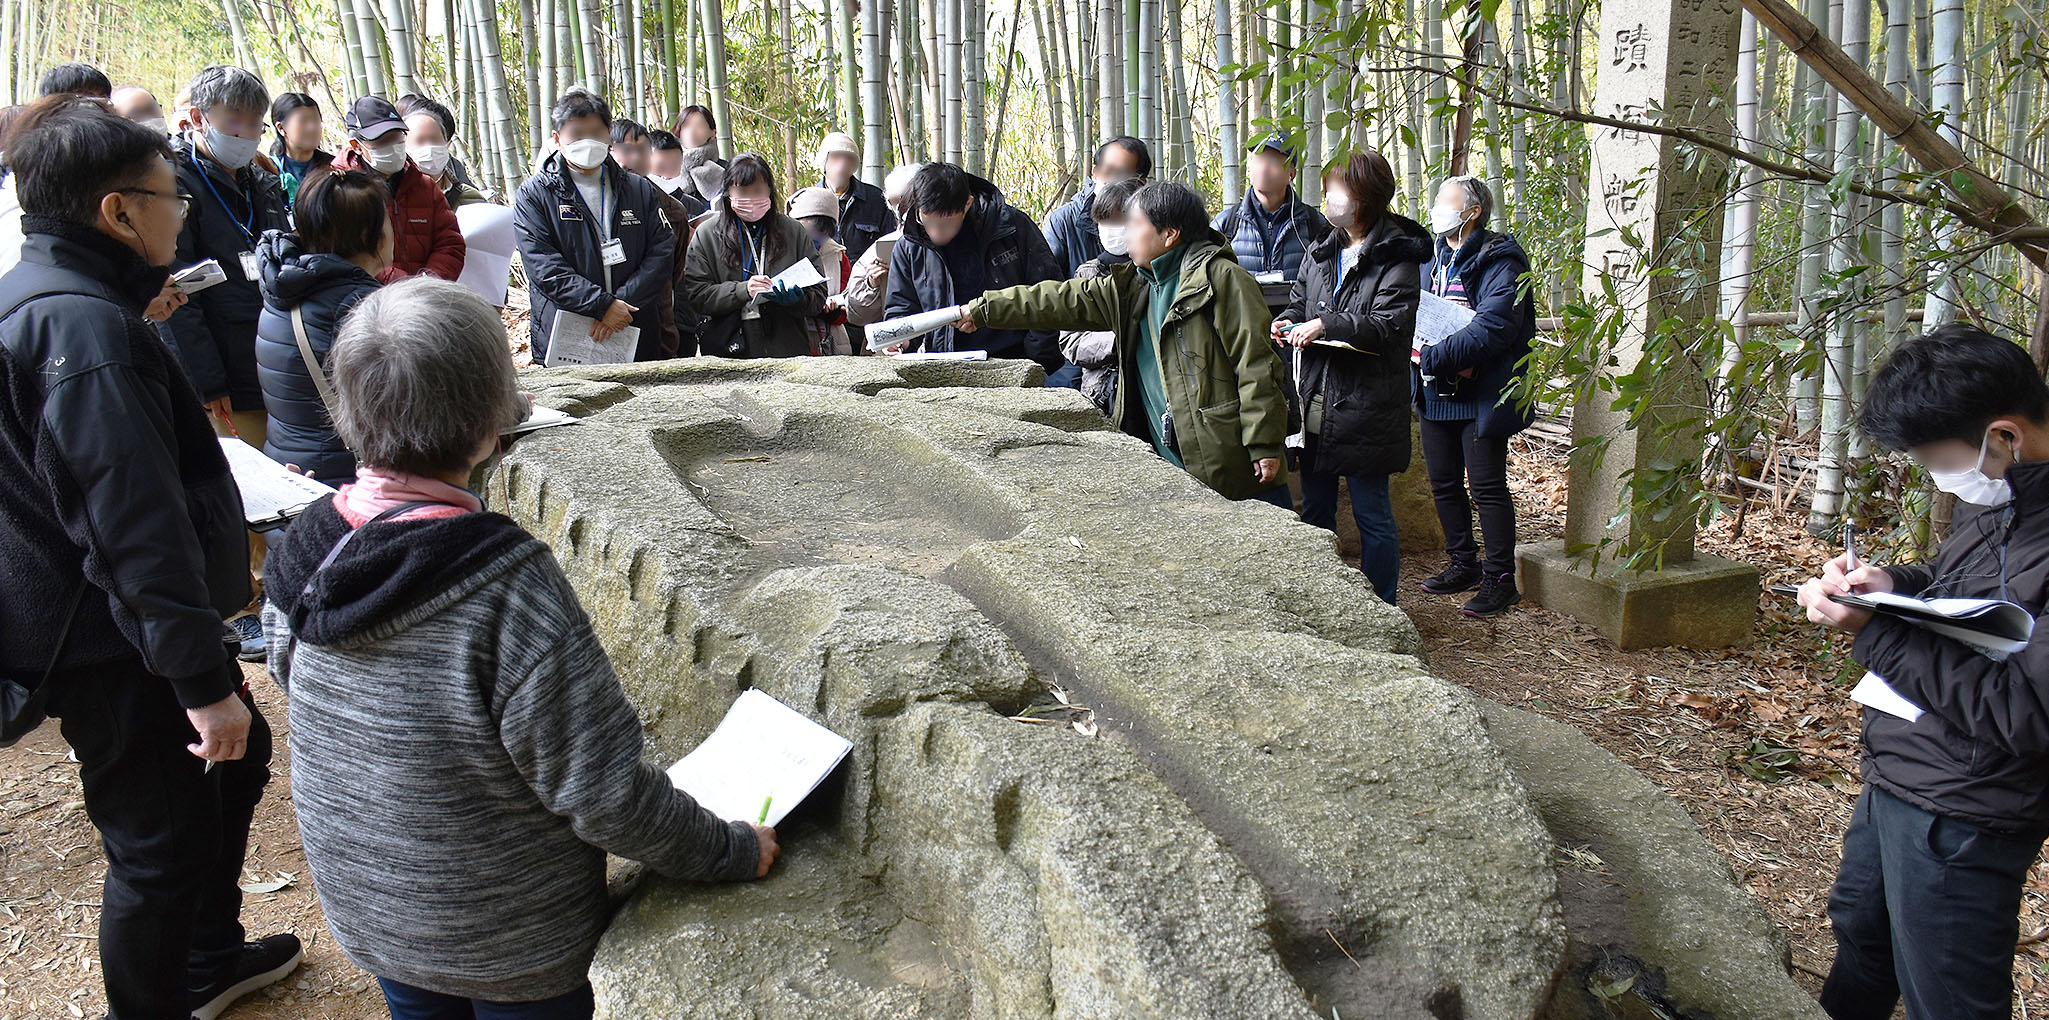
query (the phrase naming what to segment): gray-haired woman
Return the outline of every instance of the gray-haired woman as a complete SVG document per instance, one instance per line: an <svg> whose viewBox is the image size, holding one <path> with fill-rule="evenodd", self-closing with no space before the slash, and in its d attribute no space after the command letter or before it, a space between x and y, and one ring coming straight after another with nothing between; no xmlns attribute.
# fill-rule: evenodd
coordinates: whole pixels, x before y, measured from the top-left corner
<svg viewBox="0 0 2049 1020"><path fill-rule="evenodd" d="M458 284L415 277L370 294L350 313L330 352L337 395L336 429L361 460L357 481L309 509L272 548L265 618L273 676L288 687L295 805L309 866L335 939L358 966L379 978L395 1020L478 1004L524 1003L519 1017L589 1017L593 998L585 975L607 918L603 861L608 850L686 879L741 880L763 876L778 852L773 830L718 819L641 760L641 727L567 580L546 546L463 487L523 408L498 311Z"/></svg>

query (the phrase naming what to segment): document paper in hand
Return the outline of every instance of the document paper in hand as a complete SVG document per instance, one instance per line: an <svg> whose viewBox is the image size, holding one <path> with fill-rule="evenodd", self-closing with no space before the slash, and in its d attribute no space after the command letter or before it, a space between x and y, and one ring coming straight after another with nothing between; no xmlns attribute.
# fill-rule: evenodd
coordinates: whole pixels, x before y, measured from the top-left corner
<svg viewBox="0 0 2049 1020"><path fill-rule="evenodd" d="M875 351L894 344L919 338L959 321L965 310L963 306L953 306L878 322L866 328L869 351Z"/></svg>
<svg viewBox="0 0 2049 1020"><path fill-rule="evenodd" d="M246 523L251 530L264 531L282 527L312 503L336 490L314 479L292 472L239 438L223 437L219 440L241 495Z"/></svg>
<svg viewBox="0 0 2049 1020"><path fill-rule="evenodd" d="M852 748L850 742L757 689L745 690L708 739L667 771L672 783L723 819L776 826L831 773ZM760 821L764 800L772 798L766 822Z"/></svg>
<svg viewBox="0 0 2049 1020"><path fill-rule="evenodd" d="M627 326L602 342L593 340L591 334L597 320L558 308L553 323L544 367L552 367L572 365L621 364L633 362L640 332L637 327Z"/></svg>
<svg viewBox="0 0 2049 1020"><path fill-rule="evenodd" d="M1473 310L1440 297L1425 290L1420 295L1415 324L1415 346L1419 348L1438 344L1466 328L1474 318Z"/></svg>
<svg viewBox="0 0 2049 1020"><path fill-rule="evenodd" d="M799 289L825 283L826 279L818 270L814 262L809 259L800 259L772 278L776 283Z"/></svg>

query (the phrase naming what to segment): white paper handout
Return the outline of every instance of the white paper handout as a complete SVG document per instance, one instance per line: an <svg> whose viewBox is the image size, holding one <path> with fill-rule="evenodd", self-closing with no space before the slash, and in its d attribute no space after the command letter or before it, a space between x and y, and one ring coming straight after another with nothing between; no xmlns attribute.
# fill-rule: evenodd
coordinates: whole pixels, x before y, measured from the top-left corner
<svg viewBox="0 0 2049 1020"><path fill-rule="evenodd" d="M283 526L312 503L336 490L314 479L291 471L239 438L221 437L219 441L241 495L246 523L251 530L266 531Z"/></svg>
<svg viewBox="0 0 2049 1020"><path fill-rule="evenodd" d="M1474 310L1433 294L1426 290L1421 292L1416 316L1415 339L1417 347L1433 346L1465 329L1474 318Z"/></svg>
<svg viewBox="0 0 2049 1020"><path fill-rule="evenodd" d="M627 326L602 342L593 341L591 334L597 323L595 319L558 308L552 326L548 350L544 363L545 367L630 363L634 359L640 332L637 327Z"/></svg>
<svg viewBox="0 0 2049 1020"><path fill-rule="evenodd" d="M1868 671L1853 689L1850 696L1852 700L1871 708L1900 718L1914 723L1924 714L1924 710L1903 697L1882 678L1875 673Z"/></svg>
<svg viewBox="0 0 2049 1020"><path fill-rule="evenodd" d="M456 282L475 291L495 306L502 307L506 304L510 267L516 244L512 209L488 202L473 202L454 210L467 247L463 268Z"/></svg>
<svg viewBox="0 0 2049 1020"><path fill-rule="evenodd" d="M953 306L882 321L866 327L869 351L876 351L894 344L919 338L957 322L965 312L965 306Z"/></svg>
<svg viewBox="0 0 2049 1020"><path fill-rule="evenodd" d="M581 419L557 409L540 405L534 405L528 419L500 432L500 436L509 438L551 427L578 423Z"/></svg>
<svg viewBox="0 0 2049 1020"><path fill-rule="evenodd" d="M725 820L776 826L832 772L853 747L850 742L759 690L744 691L711 735L698 747L667 770L672 783Z"/></svg>
<svg viewBox="0 0 2049 1020"><path fill-rule="evenodd" d="M905 353L894 356L896 360L908 362L939 361L979 362L988 360L988 352L981 350L934 352L923 352Z"/></svg>
<svg viewBox="0 0 2049 1020"><path fill-rule="evenodd" d="M777 283L799 289L826 283L826 279L818 270L814 262L808 258L799 260L772 278Z"/></svg>

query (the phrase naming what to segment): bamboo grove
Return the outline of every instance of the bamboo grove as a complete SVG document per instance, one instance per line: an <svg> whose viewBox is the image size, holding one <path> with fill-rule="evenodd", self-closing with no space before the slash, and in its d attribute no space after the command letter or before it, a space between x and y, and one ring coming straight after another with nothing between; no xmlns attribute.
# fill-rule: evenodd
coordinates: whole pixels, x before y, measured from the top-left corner
<svg viewBox="0 0 2049 1020"><path fill-rule="evenodd" d="M1039 215L1080 185L1095 141L1129 133L1150 143L1163 175L1192 183L1217 203L1238 197L1245 146L1275 129L1294 135L1303 149L1302 197L1318 200L1317 168L1361 144L1381 148L1405 179L1397 208L1418 214L1443 176L1466 169L1498 184L1505 223L1531 250L1547 341L1540 350L1546 412L1568 416L1575 403L1596 398L1610 316L1598 293L1582 293L1587 154L1598 77L1597 4L1550 0L439 0L0 0L0 84L14 103L29 97L38 70L60 60L90 60L169 99L200 65L231 60L261 73L273 88L308 91L333 111L361 93L438 95L458 111L460 152L478 177L509 193L544 147L551 99L576 84L599 90L622 116L666 127L680 106L701 101L716 111L724 150L768 153L787 185L812 173L810 151L828 129L861 138L868 180L905 161L947 159L996 181L1019 206ZM1727 94L1736 156L1721 207L1721 276L1679 283L1716 288L1721 313L1684 361L1709 377L1703 516L1722 509L1717 493L1759 489L1802 504L1817 530L1858 512L1875 491L1908 497L1900 537L1925 536L1934 504L1922 482L1861 446L1848 413L1873 363L1911 332L1962 316L2019 339L2030 335L2041 286L2031 266L1933 201L1942 186L1746 12L1737 75ZM1803 14L2026 205L2049 208L2048 88L2041 2L2008 6L1984 0L1795 0Z"/></svg>

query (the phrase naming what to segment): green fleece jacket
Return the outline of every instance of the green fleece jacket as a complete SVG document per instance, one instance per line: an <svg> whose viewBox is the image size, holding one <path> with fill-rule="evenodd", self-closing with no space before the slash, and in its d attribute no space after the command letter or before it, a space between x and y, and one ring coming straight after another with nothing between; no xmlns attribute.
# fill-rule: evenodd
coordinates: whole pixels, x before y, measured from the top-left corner
<svg viewBox="0 0 2049 1020"><path fill-rule="evenodd" d="M1229 499L1243 499L1271 486L1256 479L1254 461L1282 458L1288 420L1281 362L1268 337L1272 318L1257 281L1238 265L1221 237L1212 230L1182 243L1178 290L1157 327L1158 357L1179 451L1187 472ZM1098 278L1054 281L987 292L968 306L977 326L1014 329L1107 330L1116 332L1120 370L1111 420L1123 431L1151 442L1153 438L1138 389L1138 359L1152 304L1149 283L1131 265L1120 265Z"/></svg>

